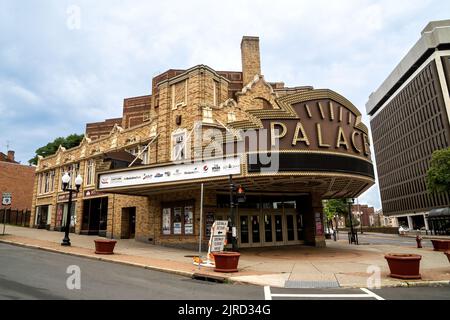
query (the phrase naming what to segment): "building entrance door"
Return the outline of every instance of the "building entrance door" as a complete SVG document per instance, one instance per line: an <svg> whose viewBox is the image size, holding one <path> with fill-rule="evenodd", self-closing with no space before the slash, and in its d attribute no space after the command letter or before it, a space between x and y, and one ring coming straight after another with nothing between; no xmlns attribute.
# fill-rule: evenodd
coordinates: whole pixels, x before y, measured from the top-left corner
<svg viewBox="0 0 450 320"><path fill-rule="evenodd" d="M283 215L280 213L275 213L277 214L273 214L274 226L274 235L275 245L280 245L284 244L284 240L283 223Z"/></svg>
<svg viewBox="0 0 450 320"><path fill-rule="evenodd" d="M295 212L265 211L267 212L243 213L239 214L239 239L238 239L240 247L253 247L276 246L301 243L303 238L301 232L302 228L299 224L298 216Z"/></svg>
<svg viewBox="0 0 450 320"><path fill-rule="evenodd" d="M122 212L121 231L121 238L124 239L131 239L135 237L136 215L136 208L134 207L130 207L128 208L122 208Z"/></svg>

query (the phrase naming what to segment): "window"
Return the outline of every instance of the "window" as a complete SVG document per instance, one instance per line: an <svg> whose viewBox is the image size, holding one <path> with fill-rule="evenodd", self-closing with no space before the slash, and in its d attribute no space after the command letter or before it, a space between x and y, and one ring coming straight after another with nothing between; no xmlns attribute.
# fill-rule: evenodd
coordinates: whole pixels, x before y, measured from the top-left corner
<svg viewBox="0 0 450 320"><path fill-rule="evenodd" d="M236 116L234 112L228 112L228 122L235 122L236 120Z"/></svg>
<svg viewBox="0 0 450 320"><path fill-rule="evenodd" d="M142 159L142 164L149 164L149 156L148 149L150 149L146 146L141 146L141 152L142 152L140 156L141 161Z"/></svg>
<svg viewBox="0 0 450 320"><path fill-rule="evenodd" d="M186 133L184 130L183 132L177 133L172 134L172 160L174 161L186 159L186 142L187 144L186 137Z"/></svg>
<svg viewBox="0 0 450 320"><path fill-rule="evenodd" d="M38 194L46 194L54 191L55 170L51 170L44 173L40 173L38 176Z"/></svg>
<svg viewBox="0 0 450 320"><path fill-rule="evenodd" d="M90 186L94 184L95 182L95 163L94 159L89 159L86 166L86 171L85 175L86 177L85 184L86 186Z"/></svg>
<svg viewBox="0 0 450 320"><path fill-rule="evenodd" d="M61 170L61 177L67 172L71 178L70 182L69 183L68 188L74 188L75 186L75 180L79 173L79 163L75 163L70 165L62 167ZM63 188L62 183L62 179L61 178L60 185L60 189L62 192Z"/></svg>
<svg viewBox="0 0 450 320"><path fill-rule="evenodd" d="M162 215L162 235L194 235L194 203L191 201L183 202L169 203L163 204Z"/></svg>
<svg viewBox="0 0 450 320"><path fill-rule="evenodd" d="M203 110L203 122L212 123L213 123L213 115L212 108L208 107L204 107Z"/></svg>
<svg viewBox="0 0 450 320"><path fill-rule="evenodd" d="M149 164L149 155L148 151L149 147L146 146L148 145L140 145L142 146L137 146L130 149L125 149L125 151L131 154L136 157L136 156L140 155L139 156L138 158L142 160L142 164Z"/></svg>

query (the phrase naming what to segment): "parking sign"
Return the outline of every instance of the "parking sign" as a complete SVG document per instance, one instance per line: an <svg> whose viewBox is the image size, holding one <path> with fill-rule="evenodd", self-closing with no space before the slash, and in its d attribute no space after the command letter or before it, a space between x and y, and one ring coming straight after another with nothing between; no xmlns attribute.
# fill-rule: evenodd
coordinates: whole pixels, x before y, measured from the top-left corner
<svg viewBox="0 0 450 320"><path fill-rule="evenodd" d="M12 198L11 197L11 193L5 193L7 192L3 193L2 194L2 205L7 206L11 205Z"/></svg>

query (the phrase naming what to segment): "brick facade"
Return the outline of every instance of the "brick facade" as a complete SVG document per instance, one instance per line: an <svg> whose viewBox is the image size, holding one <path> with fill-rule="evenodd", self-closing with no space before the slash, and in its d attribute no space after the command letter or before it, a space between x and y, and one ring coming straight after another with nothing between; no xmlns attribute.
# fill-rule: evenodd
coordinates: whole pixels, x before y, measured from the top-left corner
<svg viewBox="0 0 450 320"><path fill-rule="evenodd" d="M35 167L22 165L16 163L0 161L0 195L4 192L8 192L12 194L12 204L10 208L18 210L30 210L32 206L32 201L33 187ZM0 208L3 208L1 204Z"/></svg>

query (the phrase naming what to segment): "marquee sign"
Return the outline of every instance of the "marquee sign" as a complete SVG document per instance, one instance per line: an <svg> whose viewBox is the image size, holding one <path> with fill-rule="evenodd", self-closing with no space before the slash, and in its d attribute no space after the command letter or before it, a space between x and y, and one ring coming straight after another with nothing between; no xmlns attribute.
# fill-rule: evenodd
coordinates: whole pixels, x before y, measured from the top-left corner
<svg viewBox="0 0 450 320"><path fill-rule="evenodd" d="M119 187L142 185L149 185L158 183L173 182L187 180L218 177L223 176L241 174L241 164L239 156L231 158L206 160L201 162L183 164L133 170L129 171L105 173L99 175L99 184L98 189L103 189Z"/></svg>

